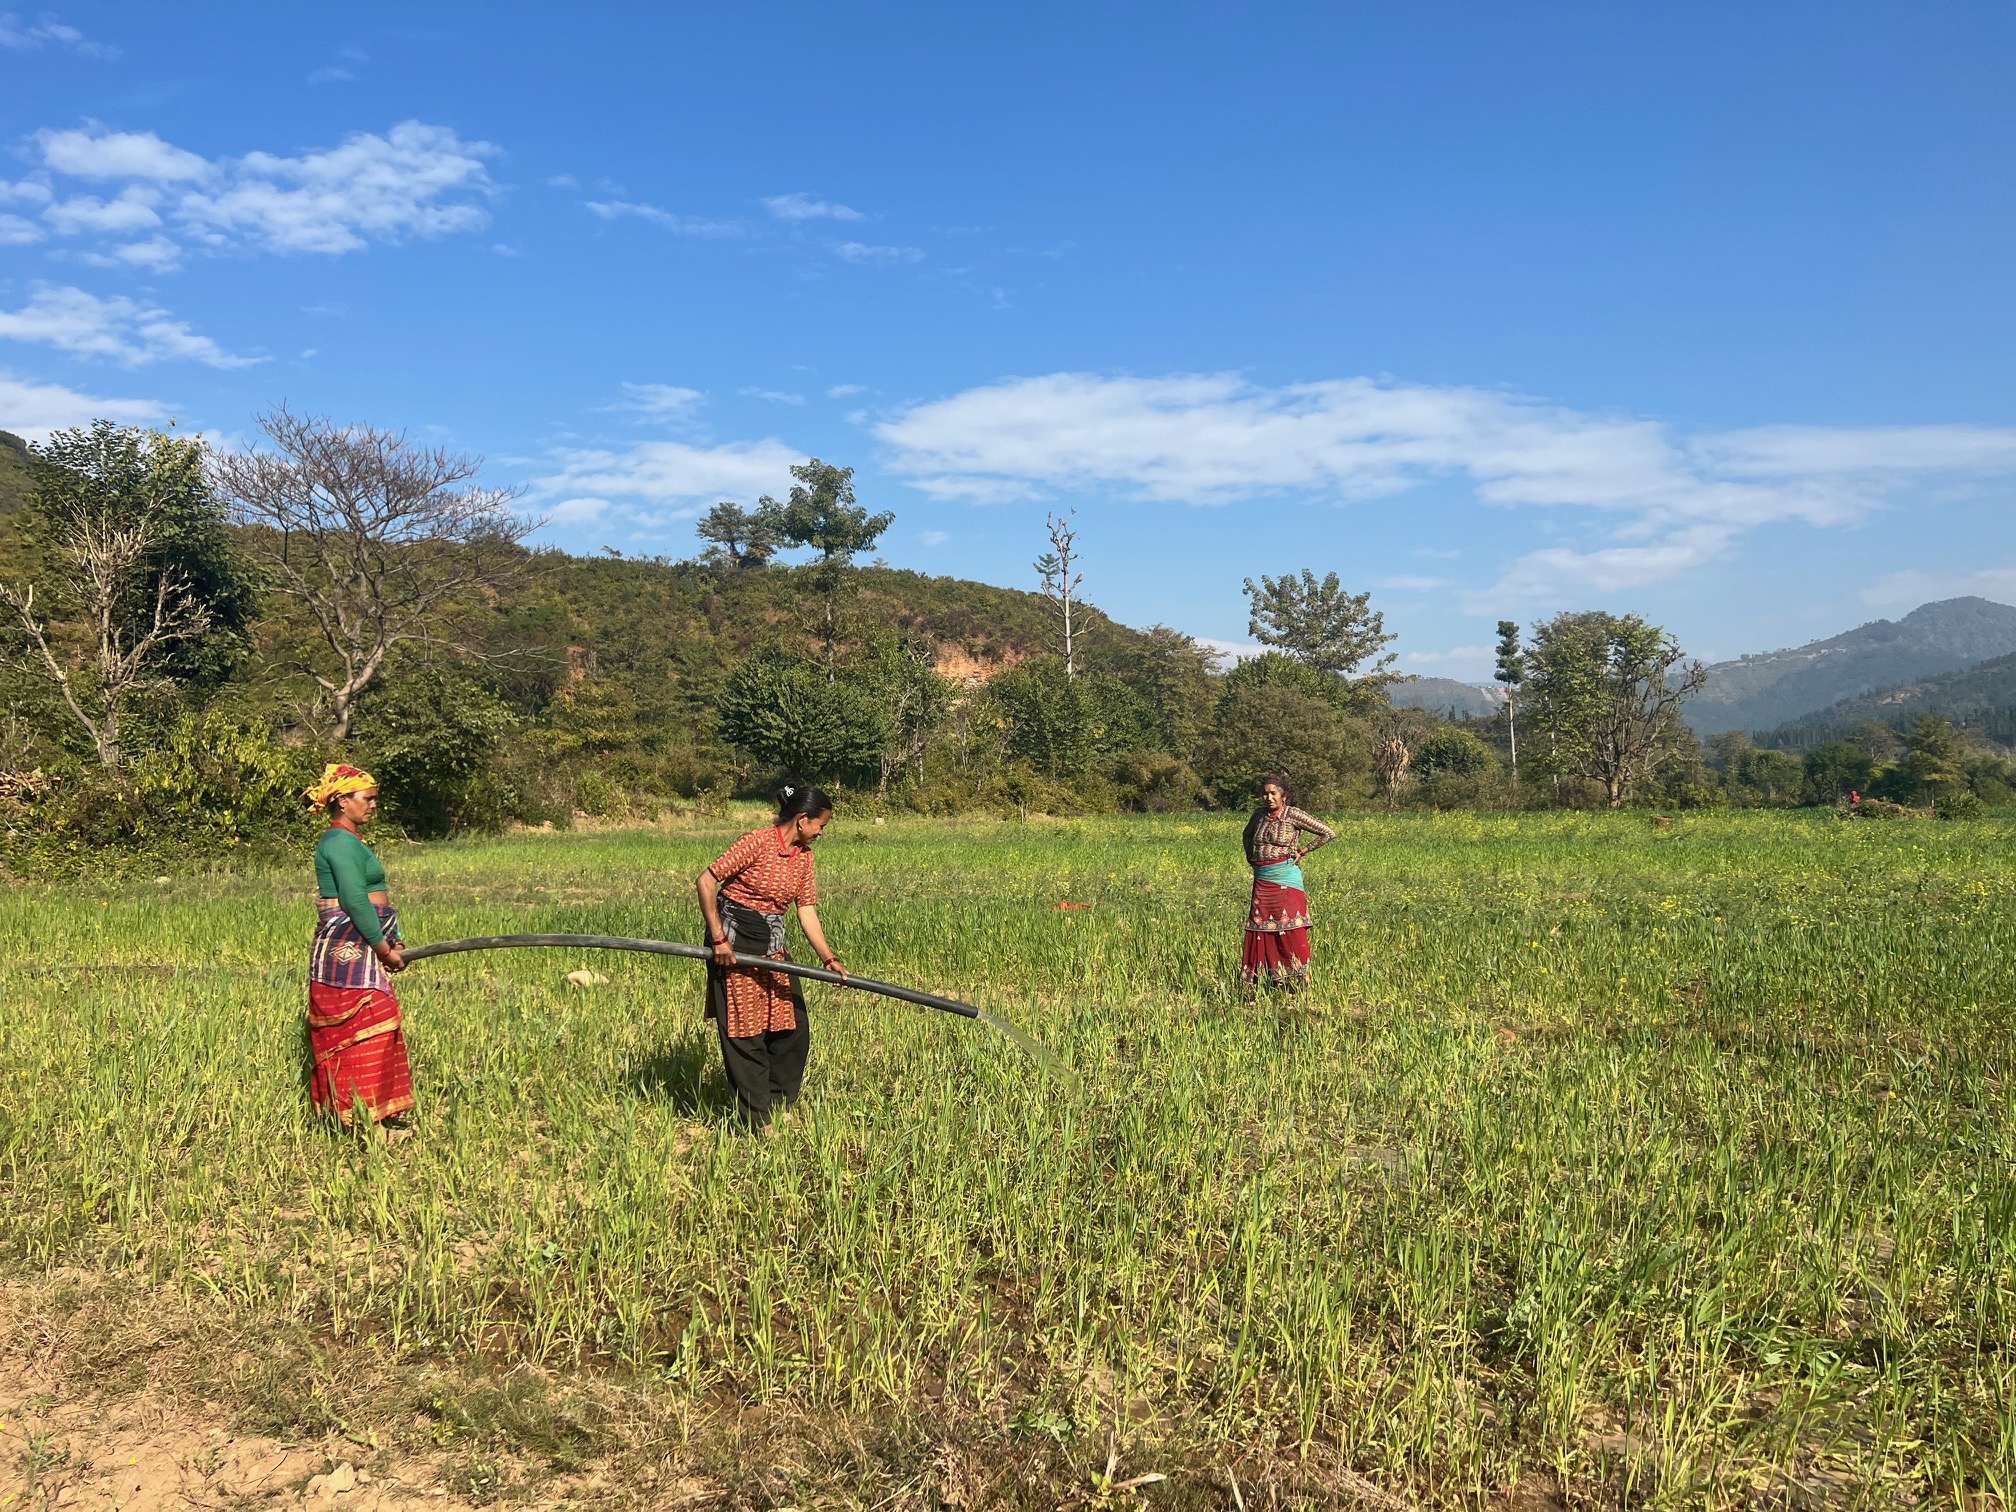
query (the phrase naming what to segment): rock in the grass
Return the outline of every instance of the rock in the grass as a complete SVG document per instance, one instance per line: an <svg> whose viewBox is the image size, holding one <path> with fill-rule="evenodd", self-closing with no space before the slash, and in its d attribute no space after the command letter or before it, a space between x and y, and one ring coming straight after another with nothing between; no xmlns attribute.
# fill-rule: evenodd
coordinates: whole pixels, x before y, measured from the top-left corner
<svg viewBox="0 0 2016 1512"><path fill-rule="evenodd" d="M352 1463L346 1461L340 1463L329 1473L327 1483L329 1490L333 1493L339 1494L350 1491L356 1485L356 1470Z"/></svg>
<svg viewBox="0 0 2016 1512"><path fill-rule="evenodd" d="M609 985L609 979L605 975L586 969L582 969L568 973L565 979L575 986L585 988Z"/></svg>
<svg viewBox="0 0 2016 1512"><path fill-rule="evenodd" d="M158 876L154 879L157 885L171 885L172 879L168 876Z"/></svg>

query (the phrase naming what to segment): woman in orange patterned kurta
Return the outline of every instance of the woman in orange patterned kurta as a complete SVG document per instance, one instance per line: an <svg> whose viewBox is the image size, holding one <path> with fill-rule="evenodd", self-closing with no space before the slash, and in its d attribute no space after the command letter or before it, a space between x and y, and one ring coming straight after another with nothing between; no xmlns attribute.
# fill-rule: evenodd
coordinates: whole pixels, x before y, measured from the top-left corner
<svg viewBox="0 0 2016 1512"><path fill-rule="evenodd" d="M755 1128L767 1124L775 1105L791 1106L800 1094L809 1045L809 1025L802 991L791 976L733 964L735 953L789 961L785 938L785 910L794 908L806 939L826 969L846 974L828 945L815 910L817 899L812 846L832 817L832 802L818 787L783 788L776 824L744 834L700 875L695 884L715 960L708 965L708 1011L717 1023L726 1071L744 1119Z"/></svg>

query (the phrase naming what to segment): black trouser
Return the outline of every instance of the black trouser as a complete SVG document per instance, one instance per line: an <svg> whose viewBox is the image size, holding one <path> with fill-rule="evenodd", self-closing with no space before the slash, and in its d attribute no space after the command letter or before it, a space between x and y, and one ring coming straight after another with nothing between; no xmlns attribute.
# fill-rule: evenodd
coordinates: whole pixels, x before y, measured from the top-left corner
<svg viewBox="0 0 2016 1512"><path fill-rule="evenodd" d="M774 1107L791 1105L799 1098L809 1049L809 1023L802 999L796 1007L796 1028L769 1032L746 1038L729 1038L724 1014L715 1015L726 1074L735 1091L742 1118L754 1128L768 1123Z"/></svg>
<svg viewBox="0 0 2016 1512"><path fill-rule="evenodd" d="M796 1027L737 1039L728 1036L727 985L728 969L708 963L708 1011L715 1018L727 1077L735 1092L742 1118L754 1128L767 1124L776 1105L789 1106L799 1098L809 1050L809 1022L803 991L794 979L788 985L794 1004ZM734 950L743 955L765 955L770 949L770 935L762 914L723 898L718 909Z"/></svg>

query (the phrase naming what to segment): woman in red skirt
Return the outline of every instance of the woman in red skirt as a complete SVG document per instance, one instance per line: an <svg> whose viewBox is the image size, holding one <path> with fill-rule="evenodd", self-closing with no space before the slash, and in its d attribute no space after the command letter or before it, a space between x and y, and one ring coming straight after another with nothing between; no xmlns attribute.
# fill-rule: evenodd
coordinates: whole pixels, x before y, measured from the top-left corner
<svg viewBox="0 0 2016 1512"><path fill-rule="evenodd" d="M1309 916L1300 859L1335 837L1333 830L1290 803L1285 775L1269 774L1262 782L1263 807L1254 812L1244 831L1244 849L1254 877L1242 959L1242 978L1247 985L1302 987L1310 980ZM1303 835L1315 837L1304 846Z"/></svg>
<svg viewBox="0 0 2016 1512"><path fill-rule="evenodd" d="M314 853L321 913L311 950L308 1017L313 1064L309 1093L316 1109L349 1125L357 1116L399 1128L414 1102L400 1006L387 975L404 969L396 911L390 906L385 870L359 832L378 810L378 787L371 775L347 764L331 764L303 797L326 810L330 822Z"/></svg>

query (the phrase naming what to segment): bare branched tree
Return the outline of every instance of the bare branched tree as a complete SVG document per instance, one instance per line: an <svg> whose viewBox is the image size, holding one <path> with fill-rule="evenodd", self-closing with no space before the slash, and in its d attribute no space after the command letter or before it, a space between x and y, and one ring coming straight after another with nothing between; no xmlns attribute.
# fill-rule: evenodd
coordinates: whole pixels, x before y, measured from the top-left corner
<svg viewBox="0 0 2016 1512"><path fill-rule="evenodd" d="M135 591L159 542L150 519L119 521L99 518L75 521L56 538L56 552L69 571L68 591L75 596L85 634L80 667L53 644L50 617L37 609L35 584L0 584L0 600L13 610L25 637L27 649L9 654L4 659L53 683L72 714L92 737L101 765L115 769L121 762L120 728L124 710L135 694L160 682L157 661L170 646L203 633L211 618L178 573L165 571L156 576L151 608L134 602Z"/></svg>
<svg viewBox="0 0 2016 1512"><path fill-rule="evenodd" d="M1075 571L1078 556L1075 549L1075 531L1069 522L1076 516L1074 508L1066 517L1045 516L1052 549L1033 563L1041 579L1041 592L1059 614L1061 645L1067 678L1075 678L1077 669L1074 612L1084 575Z"/></svg>
<svg viewBox="0 0 2016 1512"><path fill-rule="evenodd" d="M473 487L483 459L413 443L406 433L294 414L283 405L259 419L274 449L216 457L212 476L240 524L252 527L250 548L266 572L272 591L296 601L312 620L322 649L302 669L321 690L329 710L329 735L347 738L359 701L399 644L421 642L475 654L452 634L451 610L471 596L501 590L514 582L525 560L517 545L541 523L511 511L516 490Z"/></svg>
<svg viewBox="0 0 2016 1512"><path fill-rule="evenodd" d="M1412 763L1412 756L1403 733L1397 728L1389 730L1374 746L1375 773L1385 794L1389 811L1397 808L1401 786Z"/></svg>
<svg viewBox="0 0 2016 1512"><path fill-rule="evenodd" d="M0 661L48 681L92 740L99 760L108 769L121 765L121 721L134 696L169 679L165 660L176 647L205 633L214 616L181 570L160 560L173 535L176 497L202 476L202 442L129 431L101 422L89 432L60 432L36 456L36 502L47 532L47 580L40 605L35 582L0 583L0 599L19 626L19 639L0 642Z"/></svg>

